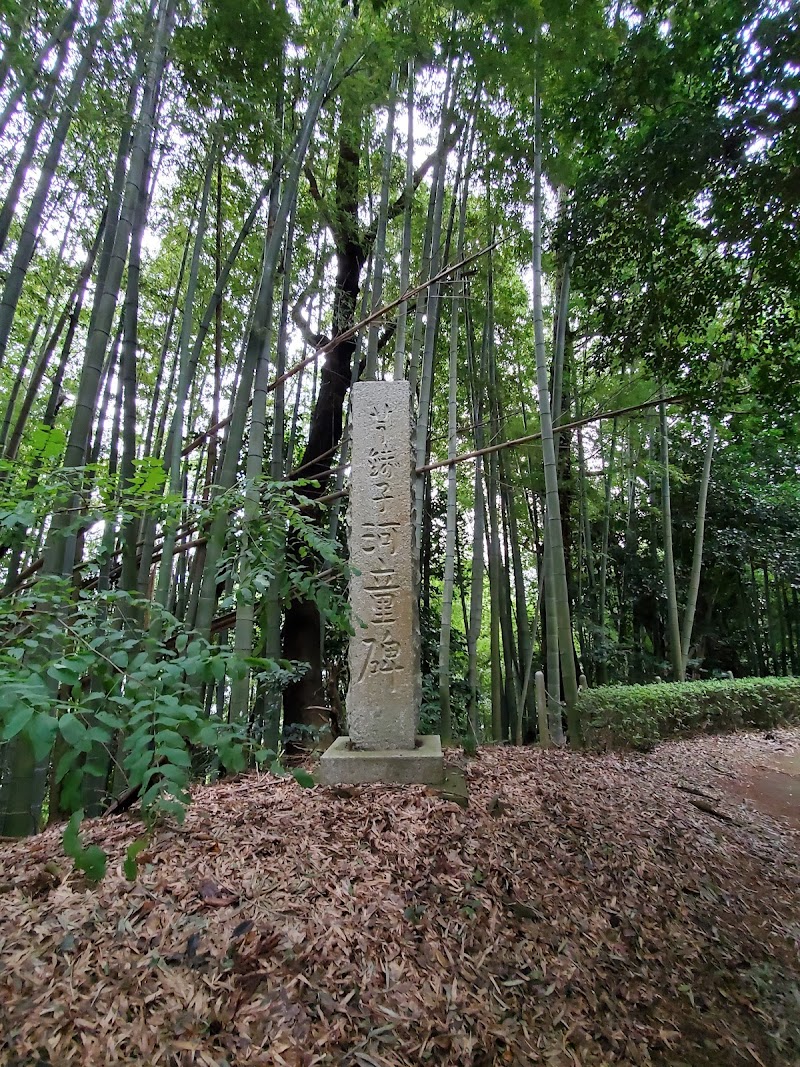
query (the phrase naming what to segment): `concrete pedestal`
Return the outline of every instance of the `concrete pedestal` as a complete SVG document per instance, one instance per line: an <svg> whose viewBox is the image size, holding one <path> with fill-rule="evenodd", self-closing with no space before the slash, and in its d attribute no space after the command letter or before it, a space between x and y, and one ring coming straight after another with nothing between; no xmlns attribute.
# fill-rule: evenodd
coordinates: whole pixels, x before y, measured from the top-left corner
<svg viewBox="0 0 800 1067"><path fill-rule="evenodd" d="M440 785L444 779L443 757L439 735L425 735L416 737L416 746L412 749L353 749L347 736L339 737L321 757L318 778L322 785L347 785L372 783Z"/></svg>

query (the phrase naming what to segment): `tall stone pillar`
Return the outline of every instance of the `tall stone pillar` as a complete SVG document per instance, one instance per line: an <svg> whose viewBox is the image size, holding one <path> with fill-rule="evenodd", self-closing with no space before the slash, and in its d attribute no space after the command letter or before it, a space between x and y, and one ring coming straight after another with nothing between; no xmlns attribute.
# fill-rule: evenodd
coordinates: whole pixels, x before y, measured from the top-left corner
<svg viewBox="0 0 800 1067"><path fill-rule="evenodd" d="M350 680L346 704L349 736L337 739L322 757L320 768L323 783L381 781L438 783L442 777L442 758L439 737L418 737L417 728L421 697L420 646L411 501L412 462L409 385L406 381L357 383L353 389L350 503L350 599L355 633L350 642L349 661Z"/></svg>
<svg viewBox="0 0 800 1067"><path fill-rule="evenodd" d="M350 681L346 704L350 742L354 749L414 749L421 696L417 596L412 524L410 520L412 459L409 420L409 383L401 382L367 382L356 385L353 400L350 506L350 600L355 630L349 649Z"/></svg>

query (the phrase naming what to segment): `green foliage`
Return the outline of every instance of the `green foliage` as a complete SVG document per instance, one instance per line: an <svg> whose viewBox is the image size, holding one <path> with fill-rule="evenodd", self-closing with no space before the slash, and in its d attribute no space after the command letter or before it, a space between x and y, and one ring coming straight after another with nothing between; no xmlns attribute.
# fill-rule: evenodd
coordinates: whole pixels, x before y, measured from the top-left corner
<svg viewBox="0 0 800 1067"><path fill-rule="evenodd" d="M591 319L597 365L630 365L633 357L644 359L660 379L668 378L725 410L743 388L751 391L765 407L794 410L798 372L798 269L795 192L790 194L786 177L797 168L798 141L789 110L797 92L798 70L788 59L798 20L795 11L714 0L704 5L651 5L641 8L611 63L591 56L570 84L571 92L554 103L560 112L559 133L571 131L578 167L559 239L577 251L573 281Z"/></svg>
<svg viewBox="0 0 800 1067"><path fill-rule="evenodd" d="M462 740L462 748L465 756L470 757L475 757L478 753L478 743L476 738L470 734L465 734Z"/></svg>
<svg viewBox="0 0 800 1067"><path fill-rule="evenodd" d="M5 744L21 736L31 744L36 761L47 760L56 741L55 783L61 812L81 812L88 782L100 780L100 794L106 793L114 769L124 783L139 790L143 816L149 825L164 812L183 818L195 755L213 751L222 767L231 774L244 770L260 747L249 738L246 724L230 723L206 712L201 703L201 686L238 676L249 667L257 680L280 688L298 673L296 665L255 657L244 660L227 648L214 646L187 631L174 616L131 594L113 591L77 597L68 582L42 582L29 594L0 602L0 737ZM151 639L146 624L157 615L160 641ZM70 847L77 851L76 837L69 836ZM276 754L258 752L263 760Z"/></svg>
<svg viewBox="0 0 800 1067"><path fill-rule="evenodd" d="M731 571L731 562L744 558L768 562L772 576L785 579L796 587L800 580L800 490L796 473L800 452L794 427L768 427L764 418L754 419L752 426L741 416L728 433L723 433L715 459L714 478L709 497L710 530L708 548L711 564L723 571Z"/></svg>
<svg viewBox="0 0 800 1067"><path fill-rule="evenodd" d="M44 545L50 570L54 529L71 544L63 559L84 593L41 585L0 609L0 752L17 771L19 750L42 766L18 779L51 783L50 814L98 810L114 779L139 786L147 819L183 810L191 778L258 763L285 774L276 756L254 743L294 665L239 655L200 640L177 619L192 614L209 521L223 513L228 553L203 577L218 614L253 607L255 650L277 641L271 601L315 600L325 624L327 694L346 688L346 634L350 629L339 556L318 531L324 512L281 483L260 481L258 516L242 508L244 480L225 493L205 481L219 476L217 436L186 451L182 493L165 493L164 442L172 409L180 319L196 333L218 270L273 163L292 143L317 68L344 20L354 17L299 185L292 255L285 258L293 315L286 344L297 352L301 321L331 338L368 293L363 269L350 293L333 284L351 241L367 257L374 234L390 79L401 72L390 204L404 187L406 58L416 60L416 148L432 149L439 121L472 137L464 251L502 242L468 269L459 335L458 451L477 444L473 396L487 391L477 377L491 286L492 387L506 439L537 430L529 400L535 369L528 289L534 78L542 96L544 165L553 209L544 260L554 301L560 265L574 252L564 394L571 417L648 401L660 385L701 398L720 418L691 666L699 673L797 670L800 557L796 447L762 423L775 393L789 434L800 376L800 260L797 241L797 6L713 0L701 4L462 0L458 5L204 0L179 7L161 99L166 123L180 135L157 146L161 169L149 212L136 313L135 464L115 428L112 369L83 452L99 462L66 472L62 466L92 313L87 296L60 379L54 352L30 412L13 466L0 460L0 583L28 582ZM608 423L584 428L585 465L576 478L575 435L561 437L561 497L582 665L590 678L651 679L666 656L657 460L648 459L648 415L633 415L640 432L621 420L606 502L612 428ZM4 397L18 375L22 390L8 410L10 432L45 337L39 328L64 306L109 194L131 77L149 49L153 27L147 5L118 5L80 104L25 283L0 379ZM263 252L265 207L242 249L225 290L220 346L201 345L186 412L186 445L227 409ZM679 603L686 601L705 420L682 421L673 407L672 507ZM438 620L445 529L443 474L435 477L426 518L423 730L439 729ZM540 542L541 444L502 454L502 480L511 484L530 611ZM185 535L157 595L174 606L175 618L134 597L88 590L116 584L122 540L132 588L134 524L146 515L141 581L152 561L145 556L179 523ZM64 7L13 3L4 33L11 83L19 84ZM213 140L221 156L192 308L181 264L197 227L200 169ZM233 727L205 709L201 692L251 675L261 722L245 725L248 686ZM466 660L457 609L450 642L454 733L467 736ZM469 467L459 467L459 584L468 589L473 485ZM422 279L430 170L412 198L412 277ZM12 170L43 90L36 84L5 133L3 156ZM299 404L291 438L297 462L305 450L312 388L298 376L287 385ZM397 293L402 218L393 207L383 297ZM446 390L433 389L431 435L432 458L445 454ZM446 355L450 299L441 299L436 376ZM601 532L609 511L603 609L598 591ZM441 116L445 67L452 60L452 115ZM19 206L24 209L50 128L49 119ZM479 670L487 678L488 589ZM448 172L444 219L461 193L452 186ZM652 736L631 710L630 735ZM308 741L313 728L293 726L295 736Z"/></svg>
<svg viewBox="0 0 800 1067"><path fill-rule="evenodd" d="M284 3L261 4L251 0L212 0L197 6L192 17L176 29L173 46L175 63L186 87L187 97L201 114L215 112L228 121L228 134L253 161L257 160L268 128L269 105L276 90L276 83L283 75L282 54L291 25Z"/></svg>
<svg viewBox="0 0 800 1067"><path fill-rule="evenodd" d="M767 728L782 723L800 720L800 678L743 678L732 681L706 681L665 684L599 687L580 694L580 710L589 744L598 747L626 745L647 750L660 740L705 732L724 732L748 727Z"/></svg>
<svg viewBox="0 0 800 1067"><path fill-rule="evenodd" d="M123 864L123 870L127 879L135 882L137 874L137 858L147 847L150 839L146 836L142 836L131 843L126 851L126 857Z"/></svg>
<svg viewBox="0 0 800 1067"><path fill-rule="evenodd" d="M311 483L300 478L291 485L261 479L260 487L265 507L255 520L248 520L239 508L241 486L219 497L213 506L230 514L232 528L221 560L218 579L221 584L229 574L236 576L236 586L230 598L220 600L221 610L233 608L237 602L249 603L264 597L272 588L284 601L292 598L313 600L328 625L351 633L349 609L344 592L345 569L338 544L326 537L303 510L308 502L302 491ZM324 571L306 566L312 558L317 560ZM247 539L241 537L247 522ZM287 544L292 544L293 550L287 553Z"/></svg>
<svg viewBox="0 0 800 1067"><path fill-rule="evenodd" d="M88 465L75 469L60 467L65 435L59 428L49 429L39 424L33 430L22 460L12 463L0 459L0 548L13 548L22 546L31 529L40 528L69 501L70 519L64 530L69 533L88 528L94 522L116 522L122 525L147 512L165 521L180 522L181 497L164 494L165 474L161 460L147 458L136 462L134 476L129 484L123 486L120 474L110 474L104 465ZM98 550L91 564L103 563L101 547L90 542L87 555L94 546Z"/></svg>
<svg viewBox="0 0 800 1067"><path fill-rule="evenodd" d="M78 835L79 813L98 814L111 796L132 790L148 828L165 814L183 820L192 780L220 773L238 774L255 764L266 764L276 774L286 774L275 751L262 748L263 723L242 714L229 720L203 694L248 676L255 690L278 700L281 690L301 673L305 665L235 651L225 643L210 642L158 604L136 594L104 587L115 578L104 535L86 533L82 586L49 575L38 579L34 586L0 602L0 751L5 747L10 774L1 782L3 811L19 804L34 817L15 833L30 830L42 805L42 793L23 800L21 793L35 780L51 782L45 805L50 817L72 817L64 842L79 868L92 878L102 877L101 850L83 848ZM221 509L228 519L232 553L222 561L221 581L230 568L233 595L222 611L246 600L262 600L275 589L282 599L298 595L315 600L323 617L344 632L350 627L342 592L343 565L337 549L305 516L304 482L293 488L265 481L261 487L264 503L255 520L246 520L241 507L243 485L195 507L192 518L200 527ZM141 462L124 500L114 481L87 467L73 474L85 484L72 526L90 531L96 519L116 525L121 515L139 517L144 510L169 522L172 503L164 494L163 465L153 461ZM0 496L0 536L10 548L31 527L41 523L77 484L55 465L40 479L30 478L30 465L3 480ZM136 848L131 848L123 866L127 877L136 877ZM307 771L290 772L302 787L315 785ZM304 565L310 557L324 564L324 574L312 573ZM241 566L241 543L248 544L247 566ZM35 763L37 780L25 761Z"/></svg>
<svg viewBox="0 0 800 1067"><path fill-rule="evenodd" d="M102 849L95 845L84 846L78 832L80 824L83 818L83 811L79 810L72 815L62 836L62 843L65 853L73 859L76 869L83 871L88 881L93 882L100 882L106 873L107 858Z"/></svg>
<svg viewBox="0 0 800 1067"><path fill-rule="evenodd" d="M422 699L419 723L419 732L424 734L439 733L441 717L438 667L438 653L441 628L441 618L438 610L432 608L428 612L422 611L420 620L422 668ZM465 636L454 626L451 630L450 673L450 687L452 734L454 738L467 738L470 733L468 717L469 696L468 677L468 658Z"/></svg>

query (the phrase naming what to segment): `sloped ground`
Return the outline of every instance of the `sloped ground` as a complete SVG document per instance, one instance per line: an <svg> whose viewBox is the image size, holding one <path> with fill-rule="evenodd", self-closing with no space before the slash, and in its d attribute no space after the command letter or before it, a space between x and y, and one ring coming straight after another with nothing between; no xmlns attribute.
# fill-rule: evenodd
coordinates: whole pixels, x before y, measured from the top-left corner
<svg viewBox="0 0 800 1067"><path fill-rule="evenodd" d="M111 852L109 874L99 887L89 887L62 859L57 828L26 842L0 845L0 1062L9 1064L336 1065L646 1064L726 1067L800 1064L800 833L721 788L767 751L790 756L800 751L800 730L778 732L775 741L751 734L666 744L649 756L486 749L467 766L471 802L466 810L420 788L303 791L291 781L253 776L199 790L184 826L160 828L145 855L136 884L122 878L119 862L138 828L127 816L96 821L83 836ZM44 870L55 859L64 874Z"/></svg>
<svg viewBox="0 0 800 1067"><path fill-rule="evenodd" d="M743 768L734 778L726 776L722 783L728 791L749 801L761 811L774 816L800 831L800 749L795 749L793 754L784 754L779 751L774 754L758 754L751 768Z"/></svg>

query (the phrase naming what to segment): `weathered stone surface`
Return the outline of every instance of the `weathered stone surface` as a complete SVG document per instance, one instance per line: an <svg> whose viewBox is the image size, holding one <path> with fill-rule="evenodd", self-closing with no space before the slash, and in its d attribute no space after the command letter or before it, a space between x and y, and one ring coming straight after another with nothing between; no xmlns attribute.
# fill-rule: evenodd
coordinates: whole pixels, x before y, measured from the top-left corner
<svg viewBox="0 0 800 1067"><path fill-rule="evenodd" d="M348 737L340 737L328 748L321 758L318 777L322 785L380 783L389 784L412 784L439 785L443 780L443 757L439 735L424 735L417 738L418 746L411 749L385 749L375 750L351 749Z"/></svg>
<svg viewBox="0 0 800 1067"><path fill-rule="evenodd" d="M374 783L439 785L444 777L440 737L416 735L421 697L420 658L416 571L411 514L412 457L408 382L361 382L354 387L350 501L350 598L355 632L349 647L350 683L346 700L349 736L338 738L320 759L319 778L324 785Z"/></svg>
<svg viewBox="0 0 800 1067"><path fill-rule="evenodd" d="M453 802L464 808L469 807L469 793L465 774L461 769L445 764L441 781L432 787L429 792L440 797L444 800Z"/></svg>
<svg viewBox="0 0 800 1067"><path fill-rule="evenodd" d="M351 578L350 595L355 633L349 648L350 683L346 701L349 736L353 750L414 750L421 694L417 597L412 525L410 520L412 460L408 382L360 382L354 387L353 400L350 505L350 563L356 572Z"/></svg>

